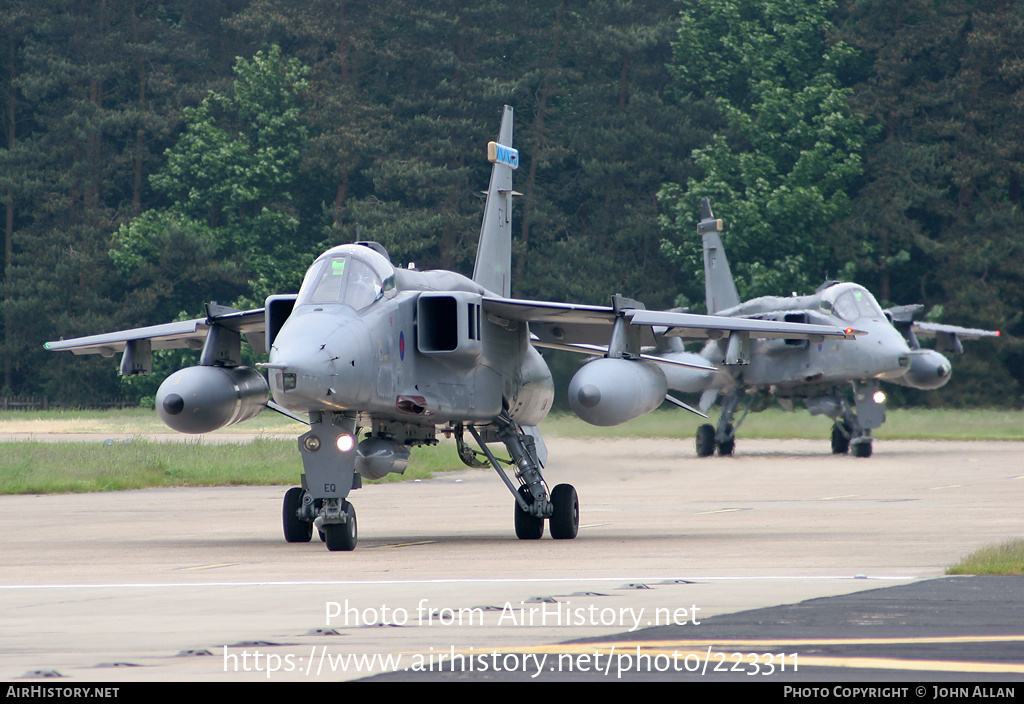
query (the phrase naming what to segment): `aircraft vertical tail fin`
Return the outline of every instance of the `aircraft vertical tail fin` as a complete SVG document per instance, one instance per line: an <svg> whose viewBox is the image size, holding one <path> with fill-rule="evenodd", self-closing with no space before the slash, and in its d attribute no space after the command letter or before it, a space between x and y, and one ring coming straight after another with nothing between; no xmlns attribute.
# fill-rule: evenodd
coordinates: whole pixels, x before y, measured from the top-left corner
<svg viewBox="0 0 1024 704"><path fill-rule="evenodd" d="M519 157L518 152L512 148L513 124L513 109L509 106L504 106L498 141L488 143L488 160L493 164L487 196L473 275L473 280L490 291L503 297L511 296L511 280L512 178L512 172L518 167Z"/></svg>
<svg viewBox="0 0 1024 704"><path fill-rule="evenodd" d="M698 226L698 231L702 236L707 312L711 314L739 305L740 300L724 249L720 233L723 227L721 219L714 219L709 199L705 197L701 199L701 220Z"/></svg>

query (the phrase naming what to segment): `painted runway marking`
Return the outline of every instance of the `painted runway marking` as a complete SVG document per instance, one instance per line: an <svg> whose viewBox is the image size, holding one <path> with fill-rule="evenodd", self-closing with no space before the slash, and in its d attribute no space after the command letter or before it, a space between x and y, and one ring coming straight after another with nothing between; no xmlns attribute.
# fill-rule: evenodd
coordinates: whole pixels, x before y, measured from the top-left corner
<svg viewBox="0 0 1024 704"><path fill-rule="evenodd" d="M766 653L781 648L797 650L803 646L842 645L926 645L1024 642L1024 635L1003 636L968 636L824 639L767 639L715 640L707 639L604 642L490 648L493 652L503 653L604 656L611 658L616 652L655 657L662 656L679 659L695 656L700 662L721 658L720 663L727 666L735 664L730 660L739 650L746 654ZM939 660L913 660L877 657L810 656L794 653L799 667L830 667L856 669L870 669L1011 674L1024 674L1024 663L1009 663ZM472 654L474 649L453 649L454 656Z"/></svg>
<svg viewBox="0 0 1024 704"><path fill-rule="evenodd" d="M867 577L856 575L800 575L794 576L776 575L731 576L661 576L580 577L575 576L540 578L467 578L384 580L292 580L270 581L166 582L133 583L0 585L0 590L65 589L158 588L192 588L272 586L297 587L305 586L388 585L469 584L559 583L604 582L638 582L671 581L694 583L721 581L809 580L818 581L910 581L933 578L932 576L910 575L882 575Z"/></svg>

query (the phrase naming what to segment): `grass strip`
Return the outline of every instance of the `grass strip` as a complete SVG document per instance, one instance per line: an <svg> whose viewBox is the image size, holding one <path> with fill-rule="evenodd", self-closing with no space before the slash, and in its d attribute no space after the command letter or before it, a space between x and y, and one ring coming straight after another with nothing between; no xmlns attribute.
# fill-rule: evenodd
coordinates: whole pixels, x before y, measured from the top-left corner
<svg viewBox="0 0 1024 704"><path fill-rule="evenodd" d="M946 573L950 575L1024 575L1024 539L1017 538L996 545L984 547L966 556L958 563L947 569Z"/></svg>
<svg viewBox="0 0 1024 704"><path fill-rule="evenodd" d="M0 444L0 494L78 493L164 487L260 485L296 485L302 472L302 463L294 441L258 439L244 444L165 443L140 440L111 443L79 443L17 442ZM404 475L391 474L371 483L431 478L436 473L465 468L458 459L453 443L415 451Z"/></svg>

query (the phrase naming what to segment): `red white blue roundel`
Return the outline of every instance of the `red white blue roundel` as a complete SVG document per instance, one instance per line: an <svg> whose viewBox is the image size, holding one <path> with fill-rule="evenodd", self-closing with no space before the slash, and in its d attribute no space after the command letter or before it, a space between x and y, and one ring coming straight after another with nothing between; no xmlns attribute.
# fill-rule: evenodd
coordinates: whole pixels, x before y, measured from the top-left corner
<svg viewBox="0 0 1024 704"><path fill-rule="evenodd" d="M404 361L405 342L404 337L404 331L400 331L399 346L400 360Z"/></svg>

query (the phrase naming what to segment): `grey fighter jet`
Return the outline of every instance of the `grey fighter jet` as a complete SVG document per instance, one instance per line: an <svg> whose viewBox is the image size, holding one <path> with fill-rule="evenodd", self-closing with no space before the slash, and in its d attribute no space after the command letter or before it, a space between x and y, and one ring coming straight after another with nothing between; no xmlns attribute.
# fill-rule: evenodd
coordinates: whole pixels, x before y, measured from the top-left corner
<svg viewBox="0 0 1024 704"><path fill-rule="evenodd" d="M546 519L553 539L574 539L579 526L579 501L574 486L562 483L550 489L542 475L547 453L537 426L552 406L553 386L550 371L533 343L545 337L560 345L586 344L595 337L611 348L608 364L655 380L640 387L600 378L586 385L588 408L627 419L652 409L664 398L666 381L654 362L642 358L640 347L653 341L652 325L697 336L736 330L821 340L846 337L834 326L786 325L693 315L664 314L652 323L643 307L616 296L612 307L510 299L512 176L520 157L512 145L512 109L505 106L498 140L487 147L492 167L473 278L449 271L421 271L394 267L383 247L373 243L346 244L330 249L312 263L297 294L271 295L263 308L243 312L208 304L205 318L48 343L47 349L111 356L121 351L121 375L150 373L152 350L187 347L201 350L199 364L173 373L160 386L155 402L161 419L171 428L184 433L206 433L249 419L268 407L308 423L310 430L297 439L303 465L302 485L286 492L281 516L287 542L308 542L315 528L330 550L353 550L357 541L356 513L347 496L367 479L405 471L412 447L436 444L439 433L454 437L465 464L493 467L514 497L514 530L520 539L542 538ZM242 340L270 359L255 369L241 365ZM498 459L488 445L502 444L510 459Z"/></svg>
<svg viewBox="0 0 1024 704"><path fill-rule="evenodd" d="M914 316L924 308L919 305L882 309L866 288L851 282L825 282L812 296L766 297L740 302L721 239L722 222L713 216L708 198L703 198L698 232L702 235L708 313L727 317L835 325L855 333L855 340L839 344L830 341L816 342L792 338L761 341L734 355L722 342L709 342L699 354L685 352L680 341L664 338L657 353L664 357L695 363L702 358L718 367L715 373L665 367L670 389L703 393L699 406L705 412L721 396L721 413L717 426L701 425L696 434L697 456L732 455L737 429L750 410L761 410L771 395L789 411L798 398L812 415L824 414L834 420L831 439L833 453L869 457L872 453L872 430L885 423L885 395L881 388L882 381L918 389L938 389L950 380L951 364L943 352L962 352L961 340L998 336L999 332L914 321ZM922 337L936 337L936 349L922 348L917 340ZM745 398L745 407L738 419L734 416Z"/></svg>

